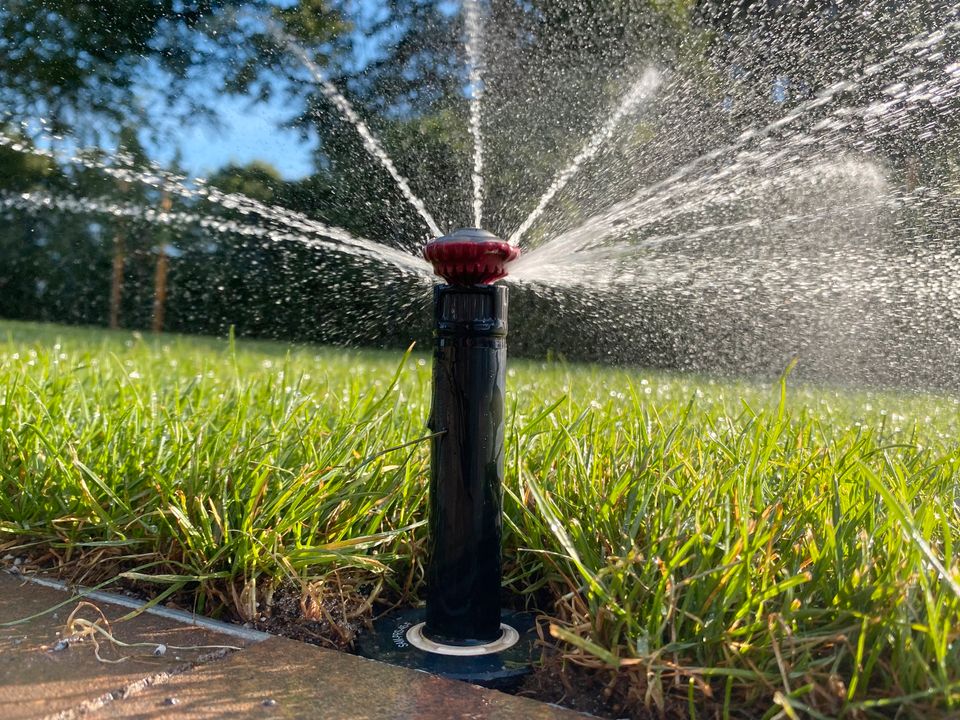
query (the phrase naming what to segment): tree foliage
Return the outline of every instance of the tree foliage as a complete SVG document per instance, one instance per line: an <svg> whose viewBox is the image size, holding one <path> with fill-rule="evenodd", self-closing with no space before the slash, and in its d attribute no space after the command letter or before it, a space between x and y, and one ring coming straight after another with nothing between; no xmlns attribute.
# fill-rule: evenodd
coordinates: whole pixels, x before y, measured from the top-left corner
<svg viewBox="0 0 960 720"><path fill-rule="evenodd" d="M137 98L137 86L147 83L165 96L169 112L177 112L184 121L198 117L200 110L212 111L190 95L191 83L200 74L222 74L228 84L240 88L256 80L265 65L259 57L266 33L261 22L240 22L237 17L275 17L293 33L314 42L324 42L343 27L339 15L323 0L308 0L282 10L265 0L246 2L236 0L11 0L0 6L0 97L7 108L16 108L16 120L44 120L47 132L93 138L118 131L121 124L149 125L150 115Z"/></svg>

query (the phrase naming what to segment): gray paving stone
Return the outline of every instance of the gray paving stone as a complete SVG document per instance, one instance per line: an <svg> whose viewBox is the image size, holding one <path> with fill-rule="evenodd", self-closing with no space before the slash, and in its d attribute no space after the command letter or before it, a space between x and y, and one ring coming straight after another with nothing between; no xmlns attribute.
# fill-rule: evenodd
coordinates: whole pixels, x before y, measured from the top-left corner
<svg viewBox="0 0 960 720"><path fill-rule="evenodd" d="M281 638L272 638L219 661L170 678L167 682L106 706L93 717L99 720L110 718L136 719L173 718L184 720L219 718L261 720L298 718L320 720L490 719L569 720L586 716L526 699L356 657Z"/></svg>
<svg viewBox="0 0 960 720"><path fill-rule="evenodd" d="M243 640L146 614L121 623L116 621L130 610L101 602L94 603L112 623L110 630L115 637L126 643L149 642L153 647L127 649L113 646L107 639L99 641L103 660L115 660L128 656L122 663L97 660L94 643L87 640L57 650L65 622L78 603L72 602L53 613L40 616L25 623L0 628L0 717L4 720L28 720L60 715L65 718L84 708L92 708L130 691L220 656L225 651L212 648L174 650L173 646L190 647L204 645L243 646ZM26 583L19 578L0 572L0 624L14 621L48 610L69 597L65 592ZM81 617L94 621L98 615L93 608L83 608ZM169 647L161 657L153 654L156 643Z"/></svg>
<svg viewBox="0 0 960 720"><path fill-rule="evenodd" d="M58 650L66 619L77 606L77 601L23 623L0 628L0 720L147 718L206 719L216 718L251 719L292 718L366 720L428 718L466 720L471 718L550 720L566 720L585 716L529 700L280 638L256 642L166 618L144 615L118 622L130 610L99 599L95 604L111 622L112 635L126 643L147 642L151 647L127 649L100 642L101 660L89 639ZM62 591L36 585L0 572L0 624L39 614L64 601L69 596ZM83 608L83 617L93 620L98 615L93 608ZM168 648L161 656L153 655L153 649L161 643ZM238 651L199 647L216 645L243 648Z"/></svg>

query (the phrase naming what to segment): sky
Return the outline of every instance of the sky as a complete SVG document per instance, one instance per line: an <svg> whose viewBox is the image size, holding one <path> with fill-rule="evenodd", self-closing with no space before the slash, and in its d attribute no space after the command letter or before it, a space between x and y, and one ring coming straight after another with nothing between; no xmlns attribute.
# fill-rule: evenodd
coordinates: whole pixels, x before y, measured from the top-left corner
<svg viewBox="0 0 960 720"><path fill-rule="evenodd" d="M305 138L297 131L284 129L284 125L303 108L291 104L283 92L274 92L270 101L227 95L214 89L220 78L211 78L207 88L199 88L218 117L219 123L215 128L208 123L195 123L185 126L167 124L165 128L169 141L158 143L145 136L141 138L150 155L166 165L177 156L181 166L193 177L206 177L227 164L246 164L256 160L269 163L287 180L297 180L313 171L312 154L318 145L317 138ZM349 70L356 71L378 57L392 39L389 30L379 35L369 34L371 26L384 18L385 9L381 0L343 0L343 10L353 26L351 34L352 57L344 59ZM160 71L146 71L139 88L141 100L151 115L161 119L173 116L155 88L164 82ZM456 12L459 4L452 1L443 11ZM279 5L290 4L285 0L277 0Z"/></svg>
<svg viewBox="0 0 960 720"><path fill-rule="evenodd" d="M289 108L279 94L267 102L250 98L220 95L212 103L220 121L218 128L203 122L187 126L173 134L172 145L160 145L151 141L145 141L149 154L164 163L170 163L178 152L179 162L192 177L206 177L227 164L246 164L255 160L264 161L276 168L285 179L296 180L312 173L312 154L317 144L315 139L304 139L299 132L283 129L284 123L297 112L297 108Z"/></svg>

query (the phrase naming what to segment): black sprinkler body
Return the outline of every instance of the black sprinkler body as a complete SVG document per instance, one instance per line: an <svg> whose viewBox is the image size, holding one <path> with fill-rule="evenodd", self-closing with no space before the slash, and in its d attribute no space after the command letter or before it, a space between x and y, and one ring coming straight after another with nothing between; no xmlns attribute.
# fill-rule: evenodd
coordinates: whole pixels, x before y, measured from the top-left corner
<svg viewBox="0 0 960 720"><path fill-rule="evenodd" d="M508 289L491 283L506 275L506 265L520 254L515 247L482 230L464 229L427 243L424 254L447 283L434 287L435 338L430 426L432 433L426 609L405 611L379 621L360 643L361 652L370 657L488 686L508 687L529 671L535 637L532 618L500 609L501 579L502 492L505 452L504 408L505 404Z"/></svg>
<svg viewBox="0 0 960 720"><path fill-rule="evenodd" d="M502 488L504 461L504 413L506 372L507 288L493 285L460 286L440 285L434 291L436 321L431 426L433 432L430 492L428 588L425 635L438 642L455 643L488 642L500 637L501 536Z"/></svg>

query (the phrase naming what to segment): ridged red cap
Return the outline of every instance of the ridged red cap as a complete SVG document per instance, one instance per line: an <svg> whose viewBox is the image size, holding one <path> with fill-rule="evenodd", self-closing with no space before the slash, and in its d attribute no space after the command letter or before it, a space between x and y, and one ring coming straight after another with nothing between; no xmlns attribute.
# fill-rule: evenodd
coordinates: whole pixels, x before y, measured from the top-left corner
<svg viewBox="0 0 960 720"><path fill-rule="evenodd" d="M424 249L424 257L433 265L435 274L439 275L452 285L490 284L507 275L506 265L520 256L520 249L484 230L472 228L465 228L428 242Z"/></svg>

